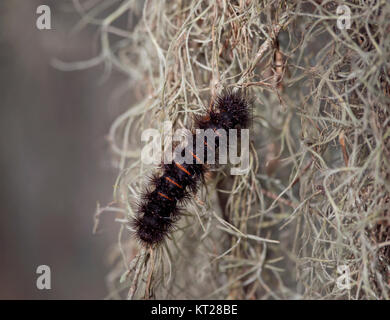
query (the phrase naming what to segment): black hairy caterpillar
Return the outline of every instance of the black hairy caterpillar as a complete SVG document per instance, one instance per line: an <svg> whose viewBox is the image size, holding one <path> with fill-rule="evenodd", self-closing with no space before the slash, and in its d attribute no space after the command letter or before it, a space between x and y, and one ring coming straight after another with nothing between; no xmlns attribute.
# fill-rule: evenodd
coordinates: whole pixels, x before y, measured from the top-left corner
<svg viewBox="0 0 390 320"><path fill-rule="evenodd" d="M136 237L143 245L148 246L156 245L162 242L166 236L172 229L180 216L180 208L177 206L184 203L191 195L197 191L200 183L204 183L204 174L208 169L207 164L197 163L180 163L174 159L171 164L162 164L163 171L162 175L153 175L150 182L151 187L143 193L136 215L132 222ZM214 102L211 108L204 116L195 118L195 128L204 129L204 130L211 129L215 131L222 129L226 130L238 128L242 129L247 128L249 121L249 105L247 101L240 92L233 93L229 91L224 91ZM204 141L204 154L210 152L207 142L207 137ZM215 147L218 148L218 137L216 137L215 143ZM195 154L191 153L193 157L199 159ZM192 141L196 141L194 132L193 137Z"/></svg>

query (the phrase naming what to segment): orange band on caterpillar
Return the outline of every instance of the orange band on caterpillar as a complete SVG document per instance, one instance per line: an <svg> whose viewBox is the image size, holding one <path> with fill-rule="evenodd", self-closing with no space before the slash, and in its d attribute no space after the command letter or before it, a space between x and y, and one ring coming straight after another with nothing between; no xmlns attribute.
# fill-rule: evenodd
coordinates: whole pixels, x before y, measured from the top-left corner
<svg viewBox="0 0 390 320"><path fill-rule="evenodd" d="M164 194L160 192L158 192L159 195L169 200L173 200L170 198Z"/></svg>
<svg viewBox="0 0 390 320"><path fill-rule="evenodd" d="M186 173L186 174L191 175L189 171L184 168L181 164L175 162L176 166L181 170Z"/></svg>
<svg viewBox="0 0 390 320"><path fill-rule="evenodd" d="M168 177L165 177L165 179L172 183L180 188L181 188L183 187L176 182Z"/></svg>

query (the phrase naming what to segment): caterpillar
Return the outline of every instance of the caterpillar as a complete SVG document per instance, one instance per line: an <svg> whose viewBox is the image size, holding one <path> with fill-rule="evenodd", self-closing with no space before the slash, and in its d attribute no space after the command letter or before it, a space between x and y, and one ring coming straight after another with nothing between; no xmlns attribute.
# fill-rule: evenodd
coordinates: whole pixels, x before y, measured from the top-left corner
<svg viewBox="0 0 390 320"><path fill-rule="evenodd" d="M141 196L141 201L138 205L136 214L132 221L132 226L135 231L136 238L145 246L152 246L160 244L172 230L180 216L181 209L179 206L184 204L197 190L200 184L205 183L204 175L208 169L207 161L204 163L195 163L198 161L193 161L193 163L180 163L173 158L172 163L166 164L162 164L162 174L154 174L150 179L150 186L145 190ZM249 104L241 92L223 91L214 101L206 115L194 118L195 128L206 130L211 129L216 132L220 129L226 130L240 128L242 129L247 128L250 116L249 109ZM204 154L212 152L208 146L207 141L207 137L203 141ZM219 140L217 135L215 142L215 147L218 151ZM192 132L193 137L192 141L196 142L195 133ZM196 154L191 153L194 158L198 158Z"/></svg>

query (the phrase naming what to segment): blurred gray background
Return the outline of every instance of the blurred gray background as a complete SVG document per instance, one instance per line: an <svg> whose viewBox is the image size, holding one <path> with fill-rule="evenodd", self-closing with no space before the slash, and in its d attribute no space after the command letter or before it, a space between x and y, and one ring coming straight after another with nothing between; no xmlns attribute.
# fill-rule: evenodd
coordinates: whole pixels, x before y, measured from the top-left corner
<svg viewBox="0 0 390 320"><path fill-rule="evenodd" d="M99 85L99 79L103 73L102 66L83 71L65 72L54 69L50 64L52 57L67 61L85 60L96 55L96 28L88 28L75 35L68 35L72 28L81 18L75 11L64 9L73 7L71 1L0 0L0 7L0 246L0 299L100 299L106 296L105 278L109 267L105 258L109 245L116 241L116 226L111 219L103 219L99 235L92 235L93 217L97 200L103 205L111 201L112 191L117 172L111 165L109 147L105 137L113 120L118 113L117 106L109 104L111 94L122 80L122 76L114 72L108 81ZM52 30L39 31L36 27L36 9L39 4L48 4L52 10ZM39 291L36 287L36 267L42 264L50 265L52 274L52 289Z"/></svg>

